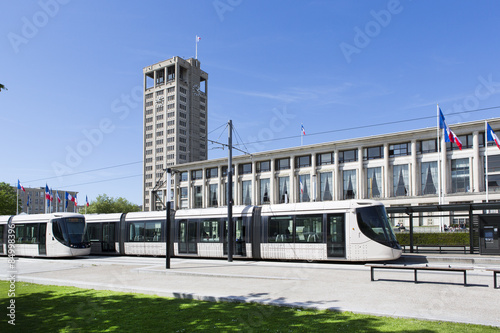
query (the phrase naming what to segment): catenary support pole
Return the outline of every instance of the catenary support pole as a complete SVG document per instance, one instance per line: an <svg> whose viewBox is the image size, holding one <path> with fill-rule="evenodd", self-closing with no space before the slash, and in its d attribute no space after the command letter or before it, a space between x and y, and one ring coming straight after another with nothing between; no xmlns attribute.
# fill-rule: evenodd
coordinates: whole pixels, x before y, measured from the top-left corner
<svg viewBox="0 0 500 333"><path fill-rule="evenodd" d="M171 169L167 167L166 178L166 215L165 232L166 254L166 269L170 269L170 259L171 255L170 250L171 236L171 212L170 214L171 208Z"/></svg>
<svg viewBox="0 0 500 333"><path fill-rule="evenodd" d="M228 188L227 189L228 222L227 248L228 258L228 262L232 262L233 258L233 234L232 211L233 200L232 181L232 177L233 173L232 166L232 120L228 120L228 168L227 175L228 179L227 184Z"/></svg>

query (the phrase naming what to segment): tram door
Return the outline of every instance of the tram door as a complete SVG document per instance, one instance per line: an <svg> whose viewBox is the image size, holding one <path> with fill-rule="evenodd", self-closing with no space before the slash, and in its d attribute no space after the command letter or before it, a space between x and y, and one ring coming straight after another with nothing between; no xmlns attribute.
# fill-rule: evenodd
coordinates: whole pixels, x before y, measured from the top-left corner
<svg viewBox="0 0 500 333"><path fill-rule="evenodd" d="M243 223L243 218L236 218L238 219L233 219L234 223L233 244L233 254L240 256L246 256L246 227ZM228 226L227 221L224 221L224 237L225 235L224 244L224 255L228 254L227 248L228 246Z"/></svg>
<svg viewBox="0 0 500 333"><path fill-rule="evenodd" d="M345 257L345 214L327 214L327 257Z"/></svg>
<svg viewBox="0 0 500 333"><path fill-rule="evenodd" d="M39 251L39 255L46 255L46 223L40 223L39 226L39 245L38 243Z"/></svg>
<svg viewBox="0 0 500 333"><path fill-rule="evenodd" d="M190 254L197 254L197 225L196 221L185 220L181 220L179 223L179 253Z"/></svg>
<svg viewBox="0 0 500 333"><path fill-rule="evenodd" d="M115 252L115 223L103 223L102 228L102 251L105 252Z"/></svg>

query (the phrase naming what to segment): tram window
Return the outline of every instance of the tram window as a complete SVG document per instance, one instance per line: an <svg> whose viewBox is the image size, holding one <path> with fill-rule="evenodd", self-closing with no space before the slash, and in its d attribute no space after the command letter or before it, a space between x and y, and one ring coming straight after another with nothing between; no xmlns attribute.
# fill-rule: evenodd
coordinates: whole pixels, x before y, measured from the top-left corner
<svg viewBox="0 0 500 333"><path fill-rule="evenodd" d="M219 242L220 240L220 230L219 221L215 220L211 221L203 221L201 231L201 237L200 237L202 242Z"/></svg>
<svg viewBox="0 0 500 333"><path fill-rule="evenodd" d="M100 228L101 224L100 223L96 223L94 224L88 224L87 227L89 237L91 242L97 242L101 240L100 233Z"/></svg>
<svg viewBox="0 0 500 333"><path fill-rule="evenodd" d="M139 222L137 223L130 223L129 226L129 237L128 241L131 242L144 242L144 224L143 222Z"/></svg>
<svg viewBox="0 0 500 333"><path fill-rule="evenodd" d="M298 242L307 242L320 243L323 241L322 224L322 215L308 215L304 216L296 216L295 225L295 232L296 236L295 241Z"/></svg>
<svg viewBox="0 0 500 333"><path fill-rule="evenodd" d="M150 242L158 242L162 239L160 239L161 235L161 222L147 222L145 226L145 241Z"/></svg>
<svg viewBox="0 0 500 333"><path fill-rule="evenodd" d="M38 224L30 224L26 225L16 225L16 243L32 244L37 242Z"/></svg>
<svg viewBox="0 0 500 333"><path fill-rule="evenodd" d="M4 248L3 245L4 241L3 243L4 227L4 225L0 225L0 254L3 254L4 253L3 248Z"/></svg>
<svg viewBox="0 0 500 333"><path fill-rule="evenodd" d="M288 243L293 242L293 216L278 216L276 217L270 217L268 223L269 226L268 239L269 242L286 242Z"/></svg>
<svg viewBox="0 0 500 333"><path fill-rule="evenodd" d="M392 246L397 243L396 239L394 235L391 227L388 221L384 206L372 206L374 207L357 208L357 221L360 229L363 234L372 239L380 243L387 245Z"/></svg>

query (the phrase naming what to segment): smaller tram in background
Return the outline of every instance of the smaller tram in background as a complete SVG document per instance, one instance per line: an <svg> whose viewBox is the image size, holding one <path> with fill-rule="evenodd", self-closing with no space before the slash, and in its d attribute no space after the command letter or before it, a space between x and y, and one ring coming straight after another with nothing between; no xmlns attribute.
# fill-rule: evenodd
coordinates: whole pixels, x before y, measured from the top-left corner
<svg viewBox="0 0 500 333"><path fill-rule="evenodd" d="M46 257L63 257L84 256L90 254L90 243L87 236L86 224L84 216L80 214L70 213L53 213L51 214L41 214L6 216L0 216L0 233L1 237L0 250L0 255L7 255L9 242L9 230L15 230L15 239L14 248L15 256Z"/></svg>
<svg viewBox="0 0 500 333"><path fill-rule="evenodd" d="M335 202L322 202L253 206L233 206L233 258L329 261L360 261L391 260L399 258L402 252L390 225L383 205L379 202L368 200L348 200ZM117 214L87 215L86 217L93 254L141 255L162 256L166 251L166 211ZM171 226L169 243L174 256L185 257L224 258L228 255L228 237L227 208L181 209L171 215Z"/></svg>

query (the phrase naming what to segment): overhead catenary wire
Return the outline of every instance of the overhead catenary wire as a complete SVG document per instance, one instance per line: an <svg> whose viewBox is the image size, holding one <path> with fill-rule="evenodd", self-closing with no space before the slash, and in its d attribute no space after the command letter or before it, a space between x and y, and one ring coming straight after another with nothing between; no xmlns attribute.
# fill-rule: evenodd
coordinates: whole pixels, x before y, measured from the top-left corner
<svg viewBox="0 0 500 333"><path fill-rule="evenodd" d="M390 125L423 120L434 119L435 115L428 116L406 119L381 123L344 128L320 132L312 132L308 133L308 136L314 136L347 131ZM141 161L130 162L126 163L83 171L57 176L49 177L26 181L25 183L33 182L71 176L93 172L121 167L136 164L143 163L142 159ZM249 154L246 145L251 144L261 143L291 139L295 139L299 136L296 135L290 136L250 142L243 142L233 145L233 148L246 154ZM500 108L500 106L499 106L470 110L452 113L448 113L448 115L456 115L472 113ZM72 186L85 185L95 183L115 180L136 177L140 175L133 175L124 177L116 178L88 183L77 184L67 186ZM226 122L207 134L210 134L224 127L225 127L219 136L219 139L221 137L228 125ZM213 144L225 145L215 140L206 139L207 141ZM234 146L243 146L245 150L240 149ZM238 133L236 132L237 136L241 139Z"/></svg>
<svg viewBox="0 0 500 333"><path fill-rule="evenodd" d="M313 133L315 132L308 133L308 136L314 136L334 133L362 129L390 125L423 120L431 119L435 119L436 115L431 115L433 116L428 116L401 120L367 125L358 126L327 131L319 132ZM301 135L294 135L290 136L257 141L247 142L244 144L253 144L262 143L292 139L295 139ZM470 113L500 108L500 106L496 106L494 107L484 108L480 109L470 110L460 112L450 113L447 115L456 115Z"/></svg>
<svg viewBox="0 0 500 333"><path fill-rule="evenodd" d="M141 163L143 163L142 159L141 161L138 161L126 163L105 167L94 169L77 172L63 175L59 176L48 177L44 178L26 181L26 183L34 182L44 180L48 180L63 177L76 175L81 174L98 171L115 168L131 165Z"/></svg>

